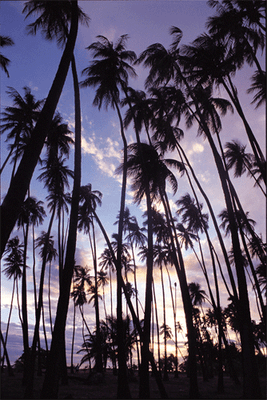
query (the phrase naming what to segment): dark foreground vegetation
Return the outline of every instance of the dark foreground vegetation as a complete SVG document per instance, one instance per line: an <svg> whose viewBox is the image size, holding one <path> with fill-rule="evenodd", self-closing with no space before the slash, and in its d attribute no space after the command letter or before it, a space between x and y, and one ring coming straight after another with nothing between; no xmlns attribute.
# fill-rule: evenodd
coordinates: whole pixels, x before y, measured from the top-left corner
<svg viewBox="0 0 267 400"><path fill-rule="evenodd" d="M88 379L88 371L80 371L74 374L69 374L68 385L60 385L58 398L64 399L117 399L117 377L113 374L112 370L107 370L102 377L94 378ZM224 393L218 393L217 388L217 377L211 378L205 383L200 376L198 380L200 394L200 398L205 399L238 399L242 398L242 383L237 386L229 376L225 376L224 382L225 388ZM175 378L174 373L170 373L169 381L164 383L169 399L187 399L189 391L189 379L185 373L179 373L179 377ZM22 373L18 373L13 377L8 377L8 375L2 375L1 384L1 399L19 399L23 398L23 391L21 385ZM132 398L139 398L139 385L137 372L134 372L129 381L130 390ZM36 377L34 385L34 399L40 398L40 393L44 377ZM151 398L161 398L153 375L151 378ZM261 374L260 378L262 393L266 393L266 385L265 374Z"/></svg>

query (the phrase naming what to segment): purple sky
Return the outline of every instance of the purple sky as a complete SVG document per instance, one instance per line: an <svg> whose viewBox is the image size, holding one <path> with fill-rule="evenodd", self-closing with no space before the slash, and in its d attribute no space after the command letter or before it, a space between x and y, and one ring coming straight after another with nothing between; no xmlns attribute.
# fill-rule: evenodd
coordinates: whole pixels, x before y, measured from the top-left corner
<svg viewBox="0 0 267 400"><path fill-rule="evenodd" d="M79 4L91 19L89 28L80 27L75 52L79 77L82 70L87 67L90 60L89 52L85 48L95 41L97 35L103 35L114 42L123 34L129 34L128 47L138 55L151 44L159 42L168 47L172 41L169 32L170 26L178 26L183 32L182 44L189 44L199 34L204 32L206 19L215 12L207 6L206 1L179 0L175 1L158 1L80 1ZM115 112L95 109L92 105L94 89L81 89L83 138L82 184L92 183L93 190L100 190L103 194L102 207L97 211L110 236L117 228L114 224L119 208L121 177L114 175L114 171L121 161L122 144L119 132L119 122ZM1 35L11 37L16 45L4 48L3 54L11 60L9 69L10 79L1 70L1 111L12 102L5 92L10 85L23 95L23 86L29 86L37 99L44 99L47 95L61 56L61 51L54 42L46 42L39 33L34 37L26 35L25 26L33 20L24 21L23 1L2 1L0 5ZM225 207L222 193L218 177L208 144L203 137L197 137L197 127L186 130L182 122L185 134L182 144L190 159L205 190L210 198L216 215ZM264 148L265 132L265 113L264 106L256 110L250 104L253 96L246 93L253 70L247 67L237 73L235 80L246 115L259 142ZM252 180L245 177L234 181L244 208L257 223L256 227L257 233L265 234L265 206L264 197L258 189L254 188ZM248 144L242 123L236 114L224 117L221 138L223 143L238 138L243 144ZM71 74L69 74L57 108L72 130L74 126L73 91ZM13 312L8 343L8 349L12 364L22 352L21 330L16 307ZM5 332L13 283L2 274L1 289L1 311L2 330ZM198 282L207 290L203 276L191 251L186 251L185 256L188 280ZM77 264L90 267L91 259L88 238L79 233L76 257ZM46 203L47 190L35 179L40 173L39 166L31 183L31 195ZM33 329L34 320L33 307L32 273L30 267L28 274L28 288L29 328ZM138 209L133 203L129 185L127 204L132 214L137 216L140 226L142 223L143 203ZM175 211L175 201L189 190L186 177L179 178L179 189L175 197L170 196L172 206ZM137 67L138 78L129 84L137 89L144 90L143 83L148 71L141 67ZM55 315L57 299L57 265L52 265L53 285L53 315ZM8 188L11 169L9 165L1 178L1 199ZM139 289L141 302L144 298L145 271L140 265L139 272ZM73 306L71 302L66 333L68 349L70 347ZM85 312L90 326L94 326L94 310L91 304L85 306ZM7 153L5 134L1 138L1 162L3 162ZM178 290L177 296L179 308L178 319L185 328L180 294ZM82 343L81 332L81 320L78 316L78 321L76 351ZM97 229L98 247L100 254L106 244ZM172 315L170 295L167 288L169 323L172 327ZM254 298L250 288L252 316L257 319ZM211 221L210 233L216 248L218 244ZM129 143L134 139L132 127L126 132ZM41 227L36 230L36 235L47 228L48 218ZM155 270L155 280L160 294L159 272ZM222 296L223 307L227 302L227 294L223 289ZM178 282L173 268L171 271L172 283ZM11 236L22 235L21 231L15 230ZM105 287L105 296L108 303L109 289ZM68 161L73 169L73 154ZM44 297L47 305L47 286ZM220 91L217 95L224 97L224 92ZM179 339L183 344L184 338L179 335ZM76 355L76 362L80 360L80 355ZM53 233L56 239L56 224ZM225 239L229 250L229 240ZM105 317L101 308L101 318ZM29 253L29 266L32 261ZM163 307L159 299L159 308ZM204 236L201 241L205 244ZM204 205L204 212L208 211Z"/></svg>

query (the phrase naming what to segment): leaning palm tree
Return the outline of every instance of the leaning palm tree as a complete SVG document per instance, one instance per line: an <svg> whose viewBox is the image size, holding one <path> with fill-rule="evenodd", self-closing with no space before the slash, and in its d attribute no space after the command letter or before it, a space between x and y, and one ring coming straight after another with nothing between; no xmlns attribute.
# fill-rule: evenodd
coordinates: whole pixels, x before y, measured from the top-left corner
<svg viewBox="0 0 267 400"><path fill-rule="evenodd" d="M0 65L8 77L9 77L9 73L7 67L9 66L10 62L10 60L2 54L0 52ZM12 46L14 44L13 40L9 37L0 35L0 47Z"/></svg>
<svg viewBox="0 0 267 400"><path fill-rule="evenodd" d="M93 104L100 109L103 103L106 107L110 106L117 111L119 119L124 152L124 163L125 167L123 172L121 198L120 211L120 220L118 228L118 248L117 259L119 268L121 268L121 253L123 226L123 215L125 206L126 186L126 171L127 149L127 142L124 131L123 120L121 114L119 105L120 99L120 90L126 91L128 84L128 76L136 76L134 69L130 64L137 58L134 52L126 50L127 35L122 35L114 44L103 36L98 36L98 41L91 44L87 49L93 53L94 61L86 68L81 72L88 77L81 83L82 87L92 86L97 88ZM127 382L125 352L123 349L123 337L118 339L119 351L119 358L118 397L129 397L130 394ZM118 335L122 335L122 305L121 295L120 278L117 277L118 286L117 293L117 311Z"/></svg>
<svg viewBox="0 0 267 400"><path fill-rule="evenodd" d="M1 228L4 224L6 228L1 230L1 256L3 252L7 241L16 221L21 206L23 202L31 180L34 171L43 147L45 139L60 97L67 75L70 63L73 57L73 53L78 29L78 21L79 11L77 1L51 2L46 1L36 3L31 1L26 3L24 10L31 14L31 7L33 4L33 11L38 11L39 6L43 12L42 7L50 7L50 21L53 22L53 18L58 16L59 9L64 16L67 5L68 6L69 26L68 37L56 75L44 105L34 129L32 133L31 138L25 150L13 180L11 182L7 193L1 206L2 218ZM50 24L49 32L53 31L52 26L57 27L58 23ZM42 18L38 21L48 21Z"/></svg>

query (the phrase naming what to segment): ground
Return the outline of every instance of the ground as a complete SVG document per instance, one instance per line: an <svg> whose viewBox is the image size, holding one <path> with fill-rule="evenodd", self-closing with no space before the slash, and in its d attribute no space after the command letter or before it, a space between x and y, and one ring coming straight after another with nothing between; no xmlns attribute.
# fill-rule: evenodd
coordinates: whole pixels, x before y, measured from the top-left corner
<svg viewBox="0 0 267 400"><path fill-rule="evenodd" d="M69 386L64 386L60 385L59 394L59 398L64 399L117 399L117 377L113 375L112 370L107 370L103 379L98 379L99 376L89 382L85 379L89 376L87 371L80 371L69 377ZM224 376L224 382L225 390L223 394L217 394L217 377L211 378L208 382L204 382L199 376L199 388L201 399L237 399L243 398L242 393L242 384L237 386L228 376ZM22 373L16 373L14 377L9 377L7 372L1 374L1 399L19 399L23 398L24 389L21 385L22 377ZM189 381L185 374L180 374L178 378L174 378L173 374L169 374L169 381L163 383L170 399L187 399L189 392ZM132 398L138 398L138 392L139 388L137 374L131 379L130 388ZM41 377L35 377L34 396L35 400L40 397L40 392L44 375ZM151 376L151 398L154 399L160 398L155 379ZM266 398L266 379L265 374L260 377L261 381L263 398Z"/></svg>

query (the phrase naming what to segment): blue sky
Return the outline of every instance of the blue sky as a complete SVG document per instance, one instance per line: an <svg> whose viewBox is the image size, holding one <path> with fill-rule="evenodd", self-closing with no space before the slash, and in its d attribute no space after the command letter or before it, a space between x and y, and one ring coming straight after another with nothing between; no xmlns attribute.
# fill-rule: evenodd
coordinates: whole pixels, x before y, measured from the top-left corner
<svg viewBox="0 0 267 400"><path fill-rule="evenodd" d="M95 41L97 35L104 35L111 41L116 41L122 33L130 35L126 46L138 55L150 45L159 42L168 47L172 41L169 32L170 26L178 26L183 32L182 44L189 44L199 34L204 32L206 19L215 12L207 6L206 1L195 1L185 0L167 1L80 1L79 4L91 19L89 27L80 26L75 52L79 76L81 80L81 71L90 63L90 54L85 48ZM121 177L114 175L114 171L121 161L122 144L119 132L119 123L116 113L111 110L99 110L93 107L94 89L81 89L83 150L82 171L82 184L91 183L94 190L100 190L103 194L102 206L97 212L110 236L117 229L114 225L119 209L120 189ZM9 69L10 79L1 70L1 111L12 103L6 92L9 85L23 95L23 86L29 86L38 100L47 96L61 56L61 51L54 42L46 42L39 33L35 36L26 36L25 27L32 19L24 22L23 1L2 1L0 5L1 35L9 36L14 40L15 46L4 48L3 54L11 60ZM209 196L216 215L225 207L218 177L208 144L203 137L197 137L197 127L185 131L185 135L182 144L190 159L204 188ZM264 107L255 110L250 104L253 96L246 93L253 69L247 67L237 73L235 80L246 115L259 142L265 149L265 112ZM244 208L257 223L256 231L265 235L265 205L263 196L258 189L253 188L253 181L245 177L234 181ZM70 72L57 108L67 123L74 129L73 86ZM242 143L247 144L243 126L238 116L229 114L223 120L223 129L221 135L223 143L233 139L239 139ZM17 315L17 310L13 310L8 347L12 363L22 353L21 329ZM3 332L7 320L12 287L12 283L2 273L1 290L1 318ZM185 257L188 277L188 281L198 281L207 290L202 274L191 252L187 251ZM76 256L76 262L90 267L91 258L88 239L79 233ZM47 192L42 183L35 179L40 173L39 166L32 180L31 195L46 203ZM138 208L134 205L129 187L127 195L127 205L142 225L143 204ZM140 66L136 68L138 78L130 81L130 86L142 90L147 71ZM30 269L28 275L28 287L31 291L28 300L30 329L34 323L33 312L32 277ZM170 197L174 209L174 201L187 192L189 188L185 177L179 179L178 193L174 198ZM9 166L1 178L1 199L5 195L9 182L11 167ZM55 264L52 269L54 295L53 300L54 314L57 300L57 272ZM73 307L71 303L67 325L67 343L70 344ZM89 322L94 325L94 311L91 305L86 305L85 310ZM144 294L144 269L139 267L140 297ZM7 153L6 143L4 134L1 138L1 162L3 162ZM98 247L100 253L106 244L97 229ZM127 130L127 138L130 143L135 136L131 127ZM77 351L81 342L81 329L77 329ZM184 326L182 310L179 306L178 318ZM251 309L255 316L255 304L251 293ZM47 219L36 233L47 229ZM211 235L216 247L217 241L212 226ZM174 271L171 271L173 283L177 280ZM68 161L73 169L73 153ZM168 311L171 319L171 303L169 299ZM223 293L224 306L228 295ZM110 295L106 287L106 299ZM13 236L22 232L14 231ZM225 95L221 89L219 96ZM178 292L178 305L181 298ZM160 279L157 272L156 280ZM78 361L80 356L75 356Z"/></svg>

